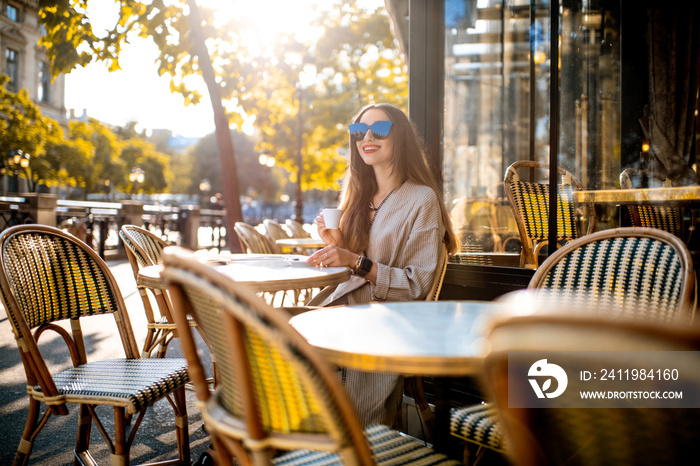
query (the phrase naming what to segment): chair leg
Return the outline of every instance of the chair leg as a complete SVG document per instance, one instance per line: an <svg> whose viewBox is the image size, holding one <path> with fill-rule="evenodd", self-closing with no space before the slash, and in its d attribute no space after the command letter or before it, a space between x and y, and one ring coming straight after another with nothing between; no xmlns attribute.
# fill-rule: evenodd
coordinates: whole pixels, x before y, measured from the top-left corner
<svg viewBox="0 0 700 466"><path fill-rule="evenodd" d="M79 464L78 459L78 455L83 452L87 452L89 448L90 439L92 422L92 418L87 405L81 404L79 408L78 433L75 450L76 456L75 464Z"/></svg>
<svg viewBox="0 0 700 466"><path fill-rule="evenodd" d="M127 445L126 424L127 426L125 408L121 407L114 407L114 450L112 456L112 466L123 465L125 466L129 464L129 453Z"/></svg>
<svg viewBox="0 0 700 466"><path fill-rule="evenodd" d="M13 461L13 466L18 465L24 465L28 464L29 459L33 446L34 440L52 413L48 408L40 422L38 422L40 411L40 402L30 397L29 404L29 409L25 426L15 457Z"/></svg>
<svg viewBox="0 0 700 466"><path fill-rule="evenodd" d="M175 416L176 432L177 436L178 454L180 459L183 464L189 465L191 452L190 453L189 430L188 431L189 425L187 411L185 391L184 387L182 387L173 392Z"/></svg>

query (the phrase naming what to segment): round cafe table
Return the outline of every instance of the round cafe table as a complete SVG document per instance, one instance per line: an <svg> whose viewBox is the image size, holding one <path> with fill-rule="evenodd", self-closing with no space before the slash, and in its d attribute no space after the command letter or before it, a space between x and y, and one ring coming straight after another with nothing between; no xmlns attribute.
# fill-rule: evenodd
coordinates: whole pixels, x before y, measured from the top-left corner
<svg viewBox="0 0 700 466"><path fill-rule="evenodd" d="M319 288L340 283L347 280L352 275L347 267L318 267L306 264L306 256L272 255L257 254L253 255L236 254L211 257L203 257L202 260L207 261L212 267L256 292L273 292L291 290L301 290L313 288ZM138 273L137 283L148 288L161 289L167 288L167 283L160 277L163 265L154 265L142 268Z"/></svg>
<svg viewBox="0 0 700 466"><path fill-rule="evenodd" d="M445 452L449 435L449 378L457 376L471 376L480 374L482 360L485 354L486 334L492 320L504 312L504 305L494 302L468 301L415 301L346 306L336 306L309 311L295 316L290 320L290 324L331 363L359 370L373 372L392 372L407 375L435 376L435 429L433 441L436 450Z"/></svg>
<svg viewBox="0 0 700 466"><path fill-rule="evenodd" d="M289 323L325 356L330 363L365 371L401 373L407 375L440 376L468 376L478 373L484 352L485 332L494 316L498 315L503 306L495 302L477 301L416 301L410 302L376 303L361 305L328 307L302 313L292 318Z"/></svg>

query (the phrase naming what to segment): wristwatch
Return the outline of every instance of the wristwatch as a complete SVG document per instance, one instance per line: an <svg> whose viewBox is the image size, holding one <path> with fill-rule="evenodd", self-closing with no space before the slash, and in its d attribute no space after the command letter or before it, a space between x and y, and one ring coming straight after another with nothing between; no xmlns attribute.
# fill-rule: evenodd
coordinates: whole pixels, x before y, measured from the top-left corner
<svg viewBox="0 0 700 466"><path fill-rule="evenodd" d="M366 276L370 271L374 263L363 255L359 255L354 268L354 273L359 276L362 277Z"/></svg>

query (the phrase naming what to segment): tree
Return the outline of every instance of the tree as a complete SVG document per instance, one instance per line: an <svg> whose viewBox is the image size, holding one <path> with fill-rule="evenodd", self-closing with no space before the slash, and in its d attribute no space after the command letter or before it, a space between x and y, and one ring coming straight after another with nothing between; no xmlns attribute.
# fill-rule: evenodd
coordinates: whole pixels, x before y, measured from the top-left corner
<svg viewBox="0 0 700 466"><path fill-rule="evenodd" d="M130 183L128 180L128 173L135 168L140 168L144 173L144 182L140 185L140 190L147 194L157 193L166 191L172 175L169 169L169 156L163 153L157 152L153 144L137 137L133 137L120 143L120 152L119 159L127 172L123 178L118 180L117 186L127 189L123 182Z"/></svg>
<svg viewBox="0 0 700 466"><path fill-rule="evenodd" d="M115 187L124 187L128 179L127 168L119 158L120 148L116 137L112 131L97 120L89 118L87 122L75 121L69 121L69 139L85 147L91 147L86 160L81 161L82 163L73 166L74 174L78 186L83 188L84 194L100 191L104 185L105 180L116 181Z"/></svg>
<svg viewBox="0 0 700 466"><path fill-rule="evenodd" d="M245 118L254 116L259 138L258 150L270 153L292 174L292 180L296 177L296 146L299 135L304 139L303 188L335 189L344 167L343 153L347 139L345 125L362 104L381 100L404 105L407 94L406 73L385 14L375 12L367 17L354 1L334 1L330 10L319 13L318 23L325 26L327 32L319 43L300 44L293 39L270 30L256 32L265 35L278 34L273 46L263 50L247 50L246 45L254 35L242 14L232 17L224 25L221 18L196 5L195 0L150 1L118 0L120 8L114 27L101 37L94 35L85 12L89 1L39 0L41 21L48 33L43 40L54 73L65 72L93 61L104 61L111 70L119 69L119 53L122 45L132 34L152 38L161 51L158 60L159 73L170 75L171 91L182 93L186 103L198 103L202 95L188 83L187 76L201 75L206 83L215 113L221 172L229 176L223 186L231 233L233 222L240 219L239 183L229 124L237 124L240 129ZM291 60L291 55L299 52L315 54L322 82L307 90L300 106L297 88L302 61ZM300 109L303 113L303 129L297 124ZM237 241L229 241L235 248Z"/></svg>
<svg viewBox="0 0 700 466"><path fill-rule="evenodd" d="M224 198L227 210L227 231L230 236L229 245L234 252L240 252L239 242L235 240L234 223L242 219L236 167L228 120L221 102L219 90L209 52L205 44L206 38L217 38L216 29L212 28L213 18L207 10L202 17L195 0L173 0L169 2L154 0L146 2L135 0L117 0L119 7L119 15L114 27L101 38L94 34L86 13L89 0L74 2L70 0L39 0L39 18L46 31L40 43L46 47L53 75L69 72L77 66L84 66L94 60L106 62L111 72L119 68L119 54L123 43L127 41L132 32L142 37L151 37L160 48L159 74L169 72L171 77L171 90L184 93L186 102L198 103L200 93L191 91L179 80L188 75L201 73L207 85L214 110L222 172L230 174L228 182L224 184Z"/></svg>
<svg viewBox="0 0 700 466"><path fill-rule="evenodd" d="M29 157L28 166L20 170L30 183L30 187L33 192L40 182L46 182L56 177L57 173L44 158L46 145L62 140L62 133L59 124L54 120L41 114L40 110L29 97L26 89L21 89L17 94L6 90L7 76L0 75L0 112L3 116L0 120L0 164L5 167L3 163L10 155L22 154ZM7 168L14 169L21 168L11 163Z"/></svg>

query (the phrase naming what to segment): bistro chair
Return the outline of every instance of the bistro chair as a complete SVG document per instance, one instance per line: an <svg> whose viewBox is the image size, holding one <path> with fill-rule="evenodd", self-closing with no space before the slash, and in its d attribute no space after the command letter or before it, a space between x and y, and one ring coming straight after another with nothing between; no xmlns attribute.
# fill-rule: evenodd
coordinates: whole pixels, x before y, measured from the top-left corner
<svg viewBox="0 0 700 466"><path fill-rule="evenodd" d="M174 336L175 325L172 316L171 306L168 295L164 290L147 288L139 284L138 274L143 267L162 264L162 250L169 245L163 239L146 229L133 225L123 225L119 231L119 235L124 245L144 308L147 320L147 333L142 352L142 357L149 357L156 348L158 357L164 357L169 344ZM154 295L161 318L156 318L151 302L149 291Z"/></svg>
<svg viewBox="0 0 700 466"><path fill-rule="evenodd" d="M280 254L281 252L278 246L265 235L258 232L255 228L248 224L241 222L236 222L234 227L242 246L245 251L250 254ZM272 293L262 293L263 298L269 303L278 307L287 306L290 310L296 307L305 306L307 302L311 299L314 289L298 290L294 289Z"/></svg>
<svg viewBox="0 0 700 466"><path fill-rule="evenodd" d="M281 247L275 242L279 239L286 239L291 237L287 231L277 222L273 220L269 219L264 219L263 223L265 230L265 236L274 244L279 248L282 253L291 253L292 249L288 247Z"/></svg>
<svg viewBox="0 0 700 466"><path fill-rule="evenodd" d="M549 184L521 180L521 171L538 169L548 172L550 164L541 162L527 161L517 161L507 168L504 181L504 188L519 231L522 249L520 266L527 268L538 268L538 257L543 247L548 244L549 200ZM558 173L562 177L562 182L557 189L557 240L561 242L567 242L579 237L578 216L572 199L573 191L582 189L581 183L568 171L559 166ZM584 207L586 211L587 235L593 231L596 219L594 206L587 203Z"/></svg>
<svg viewBox="0 0 700 466"><path fill-rule="evenodd" d="M545 291L554 300L565 300L570 303L585 302L588 307L631 317L659 322L690 325L694 316L693 292L695 274L691 253L678 237L660 230L643 228L618 228L596 232L573 241L557 250L545 260L532 277L527 288ZM484 454L483 447L503 453L507 451L502 429L493 403L485 403L452 409L450 420L451 435L480 446L477 454ZM470 456L465 443L465 457Z"/></svg>
<svg viewBox="0 0 700 466"><path fill-rule="evenodd" d="M112 452L112 464L128 465L130 446L148 408L160 399L167 398L174 409L179 459L166 464L189 464L190 458L188 426L184 387L188 380L186 361L181 358L150 359L140 357L127 310L117 284L106 263L85 243L56 228L38 225L23 225L6 229L0 237L0 283L3 303L11 322L26 374L30 408L14 464L28 464L35 438L52 415L68 415L68 403L79 403L79 421L75 451L76 460L86 464L95 464L89 452L91 426L93 421ZM88 361L88 352L81 328L82 321L106 314L112 314L124 351L124 358ZM38 340L53 330L66 344L73 367L56 371L45 358ZM97 405L113 406L114 424L114 439L110 438L98 415ZM130 432L126 430L133 414L139 414ZM52 347L49 357L53 360L61 355ZM47 406L39 419L42 402Z"/></svg>
<svg viewBox="0 0 700 466"><path fill-rule="evenodd" d="M582 466L686 464L700 457L700 416L698 410L684 407L700 392L700 334L696 328L671 326L647 320L611 319L602 315L572 314L566 309L550 309L549 315L518 316L495 324L487 338L491 350L484 362L484 384L508 439L510 460L516 465L531 466L564 464ZM633 384L615 385L617 381L582 381L578 374L596 368L611 368L630 370L643 368L677 369L684 377L674 387L683 392L683 400L670 400L662 407L658 404L640 407L644 400L619 400L612 407L609 401L588 400L585 407L578 405L572 406L567 394L598 390L629 390L655 392L663 389L658 378L639 377ZM513 407L513 398L509 402L508 393L533 393L527 374L534 361L532 354L545 355L552 351L549 362L561 366L569 374L564 396L546 399L539 408L526 402ZM644 352L648 355L633 368L628 353ZM524 377L508 377L509 369L517 373L525 373Z"/></svg>
<svg viewBox="0 0 700 466"><path fill-rule="evenodd" d="M629 213L632 226L641 227L654 228L666 231L682 238L681 230L681 213L678 207L643 205L626 205L627 212ZM670 181L665 175L645 169L627 168L620 173L620 189L632 189L636 185L642 185L641 179L645 178L653 183L665 185ZM691 209L691 227L695 227L695 211ZM689 237L685 243L688 244Z"/></svg>
<svg viewBox="0 0 700 466"><path fill-rule="evenodd" d="M236 222L234 226L235 231L239 239L242 249L247 253L270 254L280 254L280 250L275 243L259 232L252 226L243 222Z"/></svg>
<svg viewBox="0 0 700 466"><path fill-rule="evenodd" d="M199 401L204 421L220 464L308 464L439 464L454 465L459 464L382 425L370 426L364 430L333 369L320 355L288 322L289 316L280 309L272 308L250 291L197 260L181 248L169 248L164 255L165 268L163 274L169 283L182 345ZM213 394L207 391L200 360L187 321L187 315L192 315L207 336L219 363L220 384Z"/></svg>
<svg viewBox="0 0 700 466"><path fill-rule="evenodd" d="M291 233L293 238L312 238L311 234L304 229L302 224L295 220L291 219L287 219L285 223L287 227Z"/></svg>

